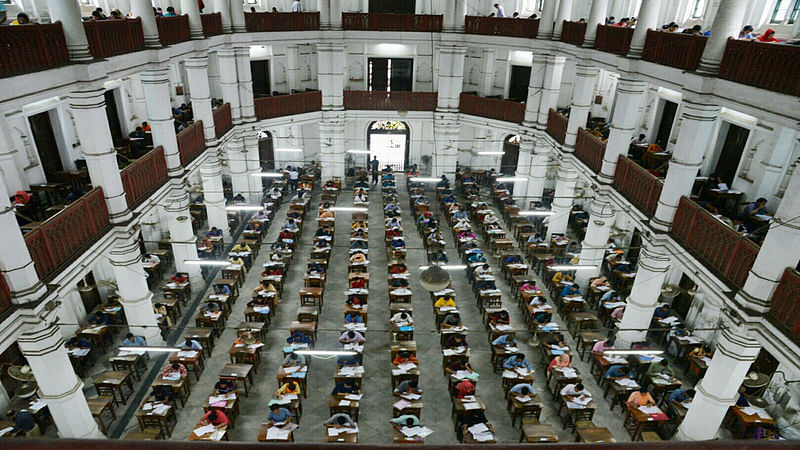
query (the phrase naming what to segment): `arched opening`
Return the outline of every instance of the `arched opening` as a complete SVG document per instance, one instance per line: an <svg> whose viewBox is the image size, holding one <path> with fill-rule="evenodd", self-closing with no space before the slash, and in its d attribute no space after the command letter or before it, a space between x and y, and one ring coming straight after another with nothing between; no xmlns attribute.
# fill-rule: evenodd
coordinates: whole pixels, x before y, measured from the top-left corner
<svg viewBox="0 0 800 450"><path fill-rule="evenodd" d="M388 165L395 171L402 171L406 169L408 160L410 139L410 129L405 122L395 121L375 121L370 124L367 134L367 144L370 154L366 156L368 160L373 156L377 157L381 168Z"/></svg>
<svg viewBox="0 0 800 450"><path fill-rule="evenodd" d="M501 160L501 173L508 175L516 174L517 166L519 157L520 135L510 135L505 138L503 145L503 151L504 153Z"/></svg>
<svg viewBox="0 0 800 450"><path fill-rule="evenodd" d="M261 131L258 135L259 158L262 171L263 170L270 170L275 168L273 139L272 134L268 131Z"/></svg>

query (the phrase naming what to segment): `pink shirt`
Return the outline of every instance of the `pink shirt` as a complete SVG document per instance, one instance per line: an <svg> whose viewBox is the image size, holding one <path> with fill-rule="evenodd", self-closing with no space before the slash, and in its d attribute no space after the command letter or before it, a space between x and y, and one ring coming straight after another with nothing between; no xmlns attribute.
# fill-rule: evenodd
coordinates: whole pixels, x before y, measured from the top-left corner
<svg viewBox="0 0 800 450"><path fill-rule="evenodd" d="M604 340L596 342L592 348L592 352L595 353L601 353L606 350L616 348L613 346L607 346L605 345L607 341L605 340Z"/></svg>

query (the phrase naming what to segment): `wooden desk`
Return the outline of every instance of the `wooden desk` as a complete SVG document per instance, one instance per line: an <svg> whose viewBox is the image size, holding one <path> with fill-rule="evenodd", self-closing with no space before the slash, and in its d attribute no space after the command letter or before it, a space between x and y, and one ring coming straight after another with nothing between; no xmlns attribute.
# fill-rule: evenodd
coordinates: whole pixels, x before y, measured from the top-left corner
<svg viewBox="0 0 800 450"><path fill-rule="evenodd" d="M307 398L307 384L308 366L303 366L293 372L289 373L285 371L285 366L280 366L276 375L276 378L279 388L285 383L289 381L294 381L300 388L303 398Z"/></svg>
<svg viewBox="0 0 800 450"><path fill-rule="evenodd" d="M175 412L175 408L170 405L169 408L158 414L154 412L153 406L161 403L155 402L144 402L137 410L135 414L136 418L141 430L145 432L154 428L158 429L161 437L170 436L174 427L177 422L177 417Z"/></svg>
<svg viewBox="0 0 800 450"><path fill-rule="evenodd" d="M131 372L136 380L140 382L141 378L140 369L147 367L143 364L144 354L140 354L125 352L128 354L122 355L118 354L124 352L119 352L116 356L110 358L109 361L111 366L114 371L127 371Z"/></svg>
<svg viewBox="0 0 800 450"><path fill-rule="evenodd" d="M538 421L543 404L537 394L528 394L529 400L523 402L518 399L524 397L513 393L509 393L507 404L507 409L512 418L512 427L515 426L516 419L519 417L533 417Z"/></svg>
<svg viewBox="0 0 800 450"><path fill-rule="evenodd" d="M742 407L737 406L733 406L730 408L731 416L728 422L728 426L735 420L739 422L742 425L739 430L736 436L737 439L743 439L747 436L752 436L753 430L759 426L774 426L775 422L773 418L762 418L756 414L748 415L743 411Z"/></svg>
<svg viewBox="0 0 800 450"><path fill-rule="evenodd" d="M204 368L203 354L202 351L191 350L187 350L187 356L179 355L185 351L172 353L169 358L169 362L173 363L177 362L182 364L187 368L191 367L191 370L195 375L198 382L200 379L200 375ZM188 356L189 351L194 355L192 356Z"/></svg>
<svg viewBox="0 0 800 450"><path fill-rule="evenodd" d="M538 443L547 442L554 443L559 441L558 436L552 426L548 424L523 423L521 426L519 442L534 443Z"/></svg>
<svg viewBox="0 0 800 450"><path fill-rule="evenodd" d="M118 403L123 404L127 401L127 396L134 392L133 384L130 371L105 371L98 375L95 381L95 387L99 395L109 395L112 397L114 404ZM127 395L125 392L126 385L131 390Z"/></svg>
<svg viewBox="0 0 800 450"><path fill-rule="evenodd" d="M203 408L204 412L208 412L211 410L217 410L223 412L229 420L231 428L235 428L235 419L239 412L239 406L237 393L233 392L226 394L227 397L233 397L231 398L225 398L225 406L211 406L210 400L211 396L217 396L214 392L209 396L207 396L203 404Z"/></svg>
<svg viewBox="0 0 800 450"><path fill-rule="evenodd" d="M637 407L628 407L626 416L623 425L633 441L641 440L642 436L641 435L645 428L649 429L654 428L658 429L670 419L664 414L660 418L655 418L650 415L643 412Z"/></svg>
<svg viewBox="0 0 800 450"><path fill-rule="evenodd" d="M328 429L333 428L343 428L335 425L331 425L325 424L325 431L324 442L329 443L343 443L354 444L358 442L358 432L350 433L342 432L335 436L330 436L328 430Z"/></svg>
<svg viewBox="0 0 800 450"><path fill-rule="evenodd" d="M213 441L228 440L227 426L216 427L216 429L212 432L204 434L200 436L194 433L194 430L204 426L202 423L198 422L190 433L189 438L190 441Z"/></svg>
<svg viewBox="0 0 800 450"><path fill-rule="evenodd" d="M78 331L77 335L90 341L93 347L99 347L104 353L110 340L106 338L111 331L111 327L104 325L90 325Z"/></svg>
<svg viewBox="0 0 800 450"><path fill-rule="evenodd" d="M250 386L254 383L252 370L253 366L249 364L228 364L219 372L219 379L227 379L234 380L239 386L240 382L244 386L245 396L249 396Z"/></svg>
<svg viewBox="0 0 800 450"><path fill-rule="evenodd" d="M576 442L591 443L595 443L616 442L611 433L606 427L590 427L589 428L577 429L577 435Z"/></svg>
<svg viewBox="0 0 800 450"><path fill-rule="evenodd" d="M419 436L407 437L402 433L398 427L393 426L393 444L424 444L424 438Z"/></svg>
<svg viewBox="0 0 800 450"><path fill-rule="evenodd" d="M266 340L267 332L266 322L257 322L243 321L245 322L240 322L236 329L237 331L237 335L240 336L244 333L248 332L254 335L258 340L262 341Z"/></svg>
<svg viewBox="0 0 800 450"><path fill-rule="evenodd" d="M463 434L463 439L462 444L492 444L496 443L496 439L486 440L488 441L477 441L469 430L466 428ZM492 425L487 422L486 425L493 434L494 434L495 439L496 435Z"/></svg>
<svg viewBox="0 0 800 450"><path fill-rule="evenodd" d="M207 353L210 357L214 346L214 333L212 329L201 327L197 328L185 328L184 338L198 341L203 348L203 353Z"/></svg>
<svg viewBox="0 0 800 450"><path fill-rule="evenodd" d="M283 443L294 442L293 431L289 431L287 438L283 439L267 439L268 430L274 426L270 421L266 423L262 423L260 426L257 438L259 442L281 442Z"/></svg>
<svg viewBox="0 0 800 450"><path fill-rule="evenodd" d="M87 403L90 409L92 416L97 420L103 434L107 434L108 428L104 420L103 416L106 411L110 412L112 422L117 419L112 404L114 400L110 397L101 396L93 399L87 399Z"/></svg>
<svg viewBox="0 0 800 450"><path fill-rule="evenodd" d="M190 389L190 383L188 377L175 380L170 380L164 379L162 374L159 374L150 387L163 386L170 388L175 396L180 400L182 408L185 404L191 392Z"/></svg>
<svg viewBox="0 0 800 450"><path fill-rule="evenodd" d="M232 364L248 364L252 366L253 371L257 373L258 366L261 360L260 353L262 347L252 347L248 345L240 346L233 344L230 349L229 352L230 359ZM263 345L263 342L257 340L253 345L254 346Z"/></svg>

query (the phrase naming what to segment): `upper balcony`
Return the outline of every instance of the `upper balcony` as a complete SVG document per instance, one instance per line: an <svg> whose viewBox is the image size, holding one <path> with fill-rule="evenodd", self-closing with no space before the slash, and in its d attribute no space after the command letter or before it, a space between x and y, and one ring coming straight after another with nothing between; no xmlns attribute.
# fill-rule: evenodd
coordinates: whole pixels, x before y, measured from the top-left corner
<svg viewBox="0 0 800 450"><path fill-rule="evenodd" d="M391 13L342 13L342 29L347 30L372 31L401 31L424 32L438 32L442 31L443 23L443 15L435 15L405 14Z"/></svg>
<svg viewBox="0 0 800 450"><path fill-rule="evenodd" d="M525 20L515 19L480 16L465 16L465 33L470 34L530 38L536 38L540 22L540 19L529 19Z"/></svg>
<svg viewBox="0 0 800 450"><path fill-rule="evenodd" d="M345 109L352 110L383 110L406 111L432 111L436 109L437 103L437 92L410 92L396 91L392 92L382 91L344 91L344 96L343 100Z"/></svg>
<svg viewBox="0 0 800 450"><path fill-rule="evenodd" d="M462 93L460 96L460 104L459 108L462 113L514 123L520 123L524 120L525 112L525 104L509 100L505 100L497 98L482 97L468 93Z"/></svg>
<svg viewBox="0 0 800 450"><path fill-rule="evenodd" d="M320 30L320 16L319 12L304 12L302 13L245 13L245 24L247 32L295 31L299 31Z"/></svg>

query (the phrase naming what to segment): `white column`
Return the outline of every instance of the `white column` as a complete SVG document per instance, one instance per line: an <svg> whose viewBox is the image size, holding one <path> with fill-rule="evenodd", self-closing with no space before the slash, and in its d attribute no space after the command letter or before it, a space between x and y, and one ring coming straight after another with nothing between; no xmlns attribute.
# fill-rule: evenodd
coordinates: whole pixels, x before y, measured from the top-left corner
<svg viewBox="0 0 800 450"><path fill-rule="evenodd" d="M590 12L584 37L583 47L593 48L596 39L597 31L597 26L605 23L606 14L608 9L608 0L592 0Z"/></svg>
<svg viewBox="0 0 800 450"><path fill-rule="evenodd" d="M223 33L232 33L231 15L230 2L229 0L213 0L213 12L220 12L221 18Z"/></svg>
<svg viewBox="0 0 800 450"><path fill-rule="evenodd" d="M142 27L146 46L149 47L161 47L159 35L154 12L153 12L151 0L131 0L131 14L133 18L137 17L141 18Z"/></svg>
<svg viewBox="0 0 800 450"><path fill-rule="evenodd" d="M246 31L243 4L242 0L230 0L230 13L231 17L232 29L234 33Z"/></svg>
<svg viewBox="0 0 800 450"><path fill-rule="evenodd" d="M227 239L230 236L228 226L225 200L223 191L221 165L216 152L209 152L207 159L200 169L201 180L202 184L204 202L206 209L209 229L215 227L223 231Z"/></svg>
<svg viewBox="0 0 800 450"><path fill-rule="evenodd" d="M123 307L130 332L137 336L141 336L145 338L148 345L157 346L164 345L159 326L153 311L152 300L153 293L148 289L147 276L142 265L142 256L138 240L138 230L130 236L117 241L109 256L120 296L120 301Z"/></svg>
<svg viewBox="0 0 800 450"><path fill-rule="evenodd" d="M70 107L81 144L82 153L86 161L92 185L102 187L108 209L110 222L116 224L125 222L131 219L132 215L128 207L116 157L116 152L107 119L104 92L103 88L94 90L73 92L69 94Z"/></svg>
<svg viewBox="0 0 800 450"><path fill-rule="evenodd" d="M211 99L222 99L220 75L219 62L218 56L216 52L208 52L208 77Z"/></svg>
<svg viewBox="0 0 800 450"><path fill-rule="evenodd" d="M439 73L437 107L437 111L457 112L459 108L460 96L463 82L464 62L466 47L460 46L440 46L439 51Z"/></svg>
<svg viewBox="0 0 800 450"><path fill-rule="evenodd" d="M636 128L640 110L645 103L647 83L637 80L620 77L617 84L616 93L616 105L614 109L612 124L606 146L601 172L597 177L602 183L612 183L614 176L619 155L626 155L631 139Z"/></svg>
<svg viewBox="0 0 800 450"><path fill-rule="evenodd" d="M556 13L556 0L546 0L543 4L542 14L538 31L537 38L549 40L553 37L554 24Z"/></svg>
<svg viewBox="0 0 800 450"><path fill-rule="evenodd" d="M192 39L204 39L204 37L198 1L194 0L180 0L180 12L183 14L188 15L189 20L190 34Z"/></svg>
<svg viewBox="0 0 800 450"><path fill-rule="evenodd" d="M434 127L437 131L437 137L434 152L432 176L439 177L445 174L451 181L455 179L455 168L457 160L458 145L458 141L460 133L460 124L456 113L436 113L434 116Z"/></svg>
<svg viewBox="0 0 800 450"><path fill-rule="evenodd" d="M455 0L455 22L454 20L455 27L455 31L460 32L464 31L466 11L467 11L467 0Z"/></svg>
<svg viewBox="0 0 800 450"><path fill-rule="evenodd" d="M632 288L617 335L617 348L628 349L632 343L644 341L660 296L662 286L666 277L666 273L670 266L670 259L666 249L662 246L646 242L643 246L639 260L635 279Z"/></svg>
<svg viewBox="0 0 800 450"><path fill-rule="evenodd" d="M542 94L542 90L546 68L546 54L532 54L532 68L529 82L527 99L525 108L525 116L523 121L523 125L531 127L537 123Z"/></svg>
<svg viewBox="0 0 800 450"><path fill-rule="evenodd" d="M233 48L222 48L217 51L218 64L220 79L220 85L222 96L224 102L230 103L232 116L232 121L235 126L242 122L240 104L240 99L237 73L236 54Z"/></svg>
<svg viewBox="0 0 800 450"><path fill-rule="evenodd" d="M253 95L251 65L250 60L249 47L236 47L235 50L238 79L238 85L242 122L251 122L255 121L254 99Z"/></svg>
<svg viewBox="0 0 800 450"><path fill-rule="evenodd" d="M6 189L5 175L0 171L0 230L3 236L3 250L0 254L0 272L7 282L11 295L13 303L26 303L37 300L46 293L46 286L40 281L16 218L14 209L9 200L10 194Z"/></svg>
<svg viewBox="0 0 800 450"><path fill-rule="evenodd" d="M545 58L546 64L542 88L542 92L538 114L538 128L542 130L546 129L549 113L549 109L556 109L559 95L564 66L566 59L564 56L547 55Z"/></svg>
<svg viewBox="0 0 800 450"><path fill-rule="evenodd" d="M332 30L342 30L342 20L343 2L335 0L331 0L330 3L329 16L330 14L330 21L329 28Z"/></svg>
<svg viewBox="0 0 800 450"><path fill-rule="evenodd" d="M131 83L131 88L133 99L133 109L136 116L136 121L135 126L139 126L142 122L147 120L147 114L145 96L139 74L135 74L130 77Z"/></svg>
<svg viewBox="0 0 800 450"><path fill-rule="evenodd" d="M198 260L196 242L197 240L193 230L189 208L189 197L182 187L176 184L171 191L164 207L166 213L171 244L177 272L188 273L190 282L193 292L198 293L204 284L200 265L186 264L186 260Z"/></svg>
<svg viewBox="0 0 800 450"><path fill-rule="evenodd" d="M656 29L659 25L658 21L659 11L661 4L661 0L642 0L637 19L637 24L634 30L628 55L628 57L635 58L641 58L645 42L648 29Z"/></svg>
<svg viewBox="0 0 800 450"><path fill-rule="evenodd" d="M126 17L131 10L131 0L117 0L116 3L117 7L123 13Z"/></svg>
<svg viewBox="0 0 800 450"><path fill-rule="evenodd" d="M317 0L316 4L320 17L320 28L323 30L330 30L330 0Z"/></svg>
<svg viewBox="0 0 800 450"><path fill-rule="evenodd" d="M761 162L762 168L762 175L756 193L754 197L768 197L774 194L777 190L784 173L784 169L792 151L798 132L792 128L780 125L773 125L779 129L771 131L771 138L767 143L773 147L769 152L769 157L765 157ZM759 128L764 125L760 121Z"/></svg>
<svg viewBox="0 0 800 450"><path fill-rule="evenodd" d="M444 1L443 20L443 31L451 32L456 30L456 22L457 18L455 13L456 5L457 1Z"/></svg>
<svg viewBox="0 0 800 450"><path fill-rule="evenodd" d="M17 344L25 357L37 381L39 397L47 404L61 438L92 439L102 439L103 437L92 415L83 392L83 382L77 377L67 354L61 334L57 325L39 322L33 329L22 334L17 340Z"/></svg>
<svg viewBox="0 0 800 450"><path fill-rule="evenodd" d="M684 419L678 429L675 438L686 441L698 441L714 439L730 406L734 405L738 397L738 389L741 385L760 351L760 346L756 340L752 338L746 330L733 324L730 318L724 313L723 318L724 324L711 362L703 379L695 388L696 394Z"/></svg>
<svg viewBox="0 0 800 450"><path fill-rule="evenodd" d="M14 147L14 142L9 139L7 130L6 128L7 124L4 118L0 116L0 175L4 180L4 186L9 193L14 193L19 190L24 190L26 185L23 181L23 172L18 166L16 162L16 156L18 149Z"/></svg>
<svg viewBox="0 0 800 450"><path fill-rule="evenodd" d="M73 62L88 62L93 60L89 47L82 21L80 9L78 2L59 0L48 0L47 4L52 22L60 21L62 26L70 59Z"/></svg>
<svg viewBox="0 0 800 450"><path fill-rule="evenodd" d="M496 54L496 49L489 47L482 48L481 69L479 91L479 95L484 97L492 95L494 82L494 77Z"/></svg>
<svg viewBox="0 0 800 450"><path fill-rule="evenodd" d="M202 120L206 146L214 146L217 142L216 133L211 103L211 97L208 76L208 56L194 57L185 59L185 64L193 113L195 120Z"/></svg>
<svg viewBox="0 0 800 450"><path fill-rule="evenodd" d="M251 129L243 132L244 146L246 154L246 162L248 177L250 197L251 204L258 204L261 200L263 192L263 187L262 178L255 176L261 172L261 169L259 153L258 136L256 131Z"/></svg>
<svg viewBox="0 0 800 450"><path fill-rule="evenodd" d="M562 160L559 165L553 202L551 208L554 214L550 218L548 225L546 236L550 236L555 233L566 234L568 222L572 207L574 196L576 183L578 175L572 163L568 160Z"/></svg>
<svg viewBox="0 0 800 450"><path fill-rule="evenodd" d="M299 63L300 59L299 52L299 45L295 44L287 45L287 57L286 72L288 92L290 94L299 89L299 74L300 70Z"/></svg>
<svg viewBox="0 0 800 450"><path fill-rule="evenodd" d="M228 140L225 147L231 179L233 195L243 194L247 198L249 197L250 185L249 186L247 167L247 154L244 145L244 140L241 133L237 132L232 138Z"/></svg>
<svg viewBox="0 0 800 450"><path fill-rule="evenodd" d="M577 64L575 82L572 95L572 101L565 140L563 147L565 151L573 151L577 137L577 132L579 127L585 127L591 108L598 71L597 67L590 65Z"/></svg>
<svg viewBox="0 0 800 450"><path fill-rule="evenodd" d="M553 33L552 40L560 40L562 32L564 20L569 22L572 8L572 0L560 0L558 9L557 14L555 20Z"/></svg>
<svg viewBox="0 0 800 450"><path fill-rule="evenodd" d="M169 176L174 177L181 176L183 172L178 147L170 102L168 68L148 70L141 73L140 77L145 96L148 119L151 129L154 145L163 147Z"/></svg>
<svg viewBox="0 0 800 450"><path fill-rule="evenodd" d="M345 172L345 119L341 114L325 112L323 119L319 123L320 149L320 160L322 168L321 178L324 182L334 177L343 177Z"/></svg>
<svg viewBox="0 0 800 450"><path fill-rule="evenodd" d="M575 282L585 291L591 278L599 276L610 233L615 217L615 212L607 194L601 191L597 193L592 200L589 212L589 220L584 239L581 246L580 265L596 266L596 269L576 271Z"/></svg>
<svg viewBox="0 0 800 450"><path fill-rule="evenodd" d="M531 152L530 166L526 194L525 204L526 210L531 201L540 201L542 197L543 192L546 181L549 157L549 147L545 145L537 145L537 137L532 134L520 134L520 152Z"/></svg>
<svg viewBox="0 0 800 450"><path fill-rule="evenodd" d="M343 110L344 68L346 61L346 46L341 43L324 42L317 44L318 68L318 82L319 88L322 94L322 110Z"/></svg>
<svg viewBox="0 0 800 450"><path fill-rule="evenodd" d="M694 99L683 97L682 102L681 125L672 157L669 162L669 167L653 221L652 226L657 229L667 232L671 225L681 197L690 195L699 168L708 149L712 144L713 131L720 109L718 105L699 103Z"/></svg>
<svg viewBox="0 0 800 450"><path fill-rule="evenodd" d="M744 14L748 6L748 2L739 0L721 0L713 21L711 28L711 35L707 40L704 49L702 57L698 66L698 72L713 75L718 73L720 64L722 60L727 42L729 37L737 37L739 32L743 26Z"/></svg>

